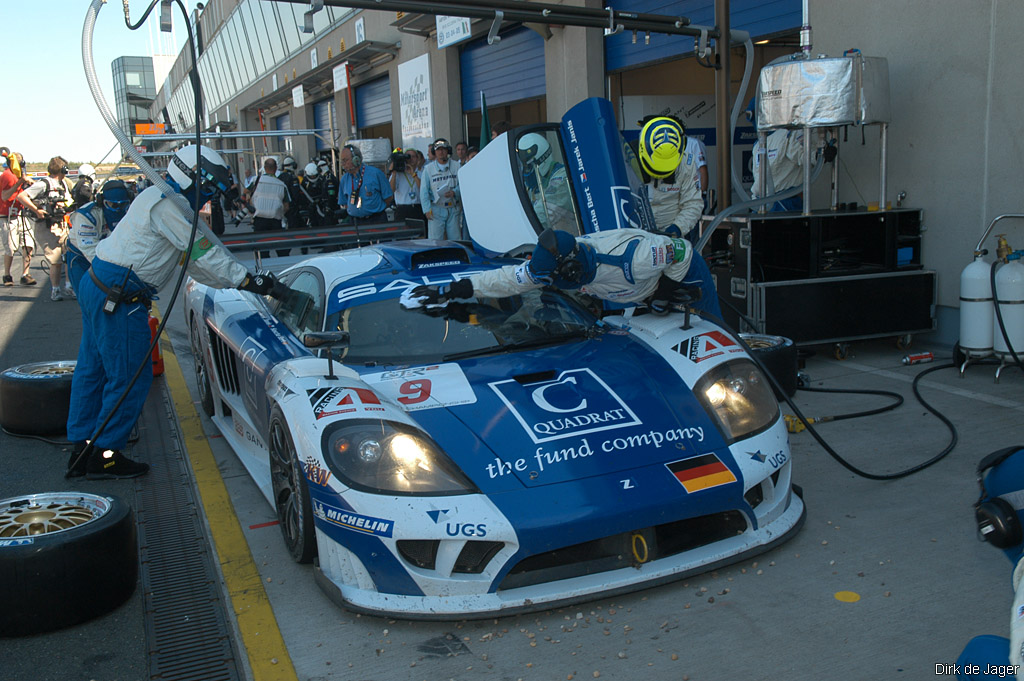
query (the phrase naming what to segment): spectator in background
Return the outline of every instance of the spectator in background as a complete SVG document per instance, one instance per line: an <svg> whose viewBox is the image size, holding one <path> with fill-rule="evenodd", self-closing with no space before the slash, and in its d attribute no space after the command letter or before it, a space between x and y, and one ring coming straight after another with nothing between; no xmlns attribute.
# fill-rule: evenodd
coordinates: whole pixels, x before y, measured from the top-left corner
<svg viewBox="0 0 1024 681"><path fill-rule="evenodd" d="M395 219L401 221L408 219L423 220L424 216L420 204L420 183L419 156L414 150L404 151L399 147L392 155L390 163L389 184L392 189L396 208ZM404 153L404 168L401 157Z"/></svg>
<svg viewBox="0 0 1024 681"><path fill-rule="evenodd" d="M361 151L355 145L347 144L342 149L339 155L341 167L344 173L340 180L338 195L338 204L347 211L349 216L357 219L361 224L387 222L386 208L393 203L394 194L384 172L375 167L363 164Z"/></svg>
<svg viewBox="0 0 1024 681"><path fill-rule="evenodd" d="M20 283L24 285L33 285L37 282L30 276L29 271L34 243L28 223L19 216L20 204L16 202L17 193L31 184L22 171L23 158L20 153L10 153L5 159L4 168L0 178L0 236L4 258L3 286L8 287L13 286L13 278L11 274L14 253L19 250L22 254L23 266Z"/></svg>
<svg viewBox="0 0 1024 681"><path fill-rule="evenodd" d="M475 146L469 146L467 152L466 162L471 160L479 153L479 149Z"/></svg>
<svg viewBox="0 0 1024 681"><path fill-rule="evenodd" d="M252 202L255 212L253 219L253 228L254 232L269 231L279 231L283 229L282 221L289 207L290 197L287 187L276 175L277 171L277 161L272 157L268 157L264 162L264 171L255 181L252 188ZM277 255L286 256L291 250L278 250ZM261 257L269 257L269 251L260 251Z"/></svg>
<svg viewBox="0 0 1024 681"><path fill-rule="evenodd" d="M48 176L39 180L18 195L18 201L34 215L33 234L37 246L41 246L49 265L49 275L51 286L51 301L62 301L65 295L74 297L74 293L70 286L65 286L63 293L60 286L63 272L62 261L62 243L66 236L64 218L71 203L71 191L64 181L68 171L67 162L60 155L50 159L47 169Z"/></svg>
<svg viewBox="0 0 1024 681"><path fill-rule="evenodd" d="M465 141L460 141L455 146L455 159L459 162L460 166L464 164L467 160L468 150L468 146Z"/></svg>
<svg viewBox="0 0 1024 681"><path fill-rule="evenodd" d="M491 131L491 139L493 140L501 134L509 131L513 127L509 121L503 121L499 121L492 126Z"/></svg>
<svg viewBox="0 0 1024 681"><path fill-rule="evenodd" d="M462 235L460 196L458 177L459 163L448 158L452 148L446 139L438 138L431 146L437 159L426 165L421 175L420 203L425 216L428 221L427 236L431 239L460 239Z"/></svg>
<svg viewBox="0 0 1024 681"><path fill-rule="evenodd" d="M81 164L78 169L78 179L73 187L71 191L72 200L76 208L83 206L93 200L93 189L96 172L94 167L90 164Z"/></svg>

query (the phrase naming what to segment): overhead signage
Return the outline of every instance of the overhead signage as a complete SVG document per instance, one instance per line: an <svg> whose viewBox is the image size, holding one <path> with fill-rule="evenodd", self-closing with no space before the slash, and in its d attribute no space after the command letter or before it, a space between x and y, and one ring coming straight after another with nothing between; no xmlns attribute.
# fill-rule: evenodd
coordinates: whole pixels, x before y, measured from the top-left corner
<svg viewBox="0 0 1024 681"><path fill-rule="evenodd" d="M150 135L159 135L165 133L165 125L161 123L135 123L135 133L137 136Z"/></svg>
<svg viewBox="0 0 1024 681"><path fill-rule="evenodd" d="M300 108L304 106L304 93L303 86L300 84L292 89L293 107L296 108Z"/></svg>
<svg viewBox="0 0 1024 681"><path fill-rule="evenodd" d="M429 69L429 54L425 54L398 65L399 94L402 144L403 148L416 148L425 149L433 136L433 123Z"/></svg>
<svg viewBox="0 0 1024 681"><path fill-rule="evenodd" d="M461 17L437 15L435 19L438 49L442 49L457 44L470 38L471 34L470 18Z"/></svg>
<svg viewBox="0 0 1024 681"><path fill-rule="evenodd" d="M348 62L346 61L334 67L332 72L334 89L335 91L339 91L348 87L348 77L347 70Z"/></svg>

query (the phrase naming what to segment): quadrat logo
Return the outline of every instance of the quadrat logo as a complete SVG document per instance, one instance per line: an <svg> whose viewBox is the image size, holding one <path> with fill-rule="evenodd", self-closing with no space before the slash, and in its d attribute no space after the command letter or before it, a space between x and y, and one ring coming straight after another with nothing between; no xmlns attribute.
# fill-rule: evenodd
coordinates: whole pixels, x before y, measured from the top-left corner
<svg viewBox="0 0 1024 681"><path fill-rule="evenodd" d="M495 382L489 384L530 436L535 444L597 432L639 425L641 421L626 404L608 385L589 369L575 369L562 372L556 380L523 386L513 379Z"/></svg>

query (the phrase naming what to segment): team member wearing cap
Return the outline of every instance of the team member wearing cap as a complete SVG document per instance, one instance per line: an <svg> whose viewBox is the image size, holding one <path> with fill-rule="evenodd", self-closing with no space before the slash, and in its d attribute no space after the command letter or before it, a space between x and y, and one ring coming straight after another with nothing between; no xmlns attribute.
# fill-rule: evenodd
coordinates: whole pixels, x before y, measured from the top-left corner
<svg viewBox="0 0 1024 681"><path fill-rule="evenodd" d="M427 221L427 236L431 239L445 239L456 240L461 238L461 195L458 180L459 163L449 158L453 148L445 138L438 138L431 146L436 159L426 164L421 173L420 203Z"/></svg>
<svg viewBox="0 0 1024 681"><path fill-rule="evenodd" d="M346 209L349 216L356 218L361 223L378 223L387 221L386 209L393 201L393 192L384 173L375 167L364 164L361 151L355 145L345 145L339 155L341 167L344 172L341 178L338 193L338 202L341 207Z"/></svg>
<svg viewBox="0 0 1024 681"><path fill-rule="evenodd" d="M144 369L132 384L133 373L147 359L151 338L146 307L157 291L170 281L182 262L187 263L189 275L201 283L220 288L235 287L262 295L279 293L280 285L269 275L253 275L214 238L202 232L186 254L192 227L170 197L165 196L159 187L149 187L134 200L115 231L97 244L89 273L82 278L79 300L83 315L82 338L72 384L67 434L74 445L66 476L75 477L85 475L90 479L138 477L149 470L148 464L136 462L122 455L131 431L142 410L152 381L152 372ZM211 149L192 145L176 151L168 167L169 183L194 206L200 206L228 188L229 168L221 156ZM108 422L90 446L86 444L104 421Z"/></svg>
<svg viewBox="0 0 1024 681"><path fill-rule="evenodd" d="M673 293L685 278L690 267L692 248L687 240L625 227L576 237L564 231L548 229L541 233L531 259L523 263L474 274L445 286L419 286L403 295L400 302L406 309L433 308L446 305L448 301L476 296L507 297L547 285L580 292L613 303L637 303L647 301L654 312L666 312ZM698 311L709 296L703 295L695 305Z"/></svg>

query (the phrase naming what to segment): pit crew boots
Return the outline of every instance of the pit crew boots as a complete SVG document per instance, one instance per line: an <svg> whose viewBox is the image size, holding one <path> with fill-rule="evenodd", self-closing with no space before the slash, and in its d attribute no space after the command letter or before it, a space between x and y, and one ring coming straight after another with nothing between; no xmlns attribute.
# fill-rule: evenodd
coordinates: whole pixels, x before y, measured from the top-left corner
<svg viewBox="0 0 1024 681"><path fill-rule="evenodd" d="M88 445L88 441L74 442L69 458L68 464L65 474L65 478L74 478L86 475L90 452L85 451Z"/></svg>
<svg viewBox="0 0 1024 681"><path fill-rule="evenodd" d="M136 462L126 457L118 450L102 450L94 449L88 460L86 475L86 479L91 480L131 478L138 477L148 472L150 467L147 463Z"/></svg>

